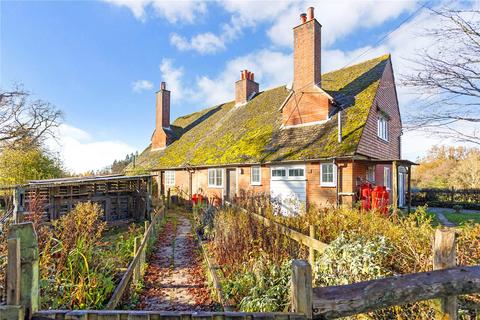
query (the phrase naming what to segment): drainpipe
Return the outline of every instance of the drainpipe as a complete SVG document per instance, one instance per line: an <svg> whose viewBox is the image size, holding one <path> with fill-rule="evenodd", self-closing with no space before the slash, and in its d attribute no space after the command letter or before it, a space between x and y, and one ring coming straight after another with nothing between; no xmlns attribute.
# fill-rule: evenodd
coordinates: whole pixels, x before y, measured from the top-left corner
<svg viewBox="0 0 480 320"><path fill-rule="evenodd" d="M341 143L342 141L342 111L341 109L338 113L337 119L338 121L338 142Z"/></svg>
<svg viewBox="0 0 480 320"><path fill-rule="evenodd" d="M336 205L338 209L339 207L340 202L339 195L339 181L340 183L339 174L340 171L337 164L337 159L335 158L333 162L335 167L336 167L336 173L337 177L336 178Z"/></svg>

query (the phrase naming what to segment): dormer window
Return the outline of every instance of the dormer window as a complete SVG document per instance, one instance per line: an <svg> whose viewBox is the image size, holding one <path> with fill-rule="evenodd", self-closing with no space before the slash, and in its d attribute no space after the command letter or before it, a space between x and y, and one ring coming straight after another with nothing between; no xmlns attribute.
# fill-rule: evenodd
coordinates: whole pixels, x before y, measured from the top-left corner
<svg viewBox="0 0 480 320"><path fill-rule="evenodd" d="M388 119L385 115L381 114L380 114L378 118L377 125L377 136L383 140L388 142L389 137L388 130Z"/></svg>

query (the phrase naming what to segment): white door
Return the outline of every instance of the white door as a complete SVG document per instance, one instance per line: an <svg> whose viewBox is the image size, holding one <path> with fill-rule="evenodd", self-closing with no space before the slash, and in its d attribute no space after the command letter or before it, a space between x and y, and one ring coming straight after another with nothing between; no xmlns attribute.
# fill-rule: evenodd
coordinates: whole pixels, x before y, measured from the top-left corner
<svg viewBox="0 0 480 320"><path fill-rule="evenodd" d="M272 166L271 168L270 193L273 206L276 212L286 215L293 215L298 214L304 211L306 202L306 190L305 165L284 165L282 166Z"/></svg>
<svg viewBox="0 0 480 320"><path fill-rule="evenodd" d="M398 206L400 207L404 207L405 205L406 200L405 197L405 178L406 174L402 172L399 172L398 179L398 199L399 203Z"/></svg>

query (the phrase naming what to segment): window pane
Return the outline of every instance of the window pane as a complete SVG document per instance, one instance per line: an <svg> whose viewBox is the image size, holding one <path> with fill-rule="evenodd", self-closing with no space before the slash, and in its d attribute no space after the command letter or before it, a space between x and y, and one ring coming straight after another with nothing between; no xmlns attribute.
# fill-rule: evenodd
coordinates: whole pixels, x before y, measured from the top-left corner
<svg viewBox="0 0 480 320"><path fill-rule="evenodd" d="M334 181L333 164L322 164L322 182L327 183L333 183Z"/></svg>
<svg viewBox="0 0 480 320"><path fill-rule="evenodd" d="M216 169L216 186L221 186L223 185L222 180L222 176L223 170L221 169Z"/></svg>
<svg viewBox="0 0 480 320"><path fill-rule="evenodd" d="M215 183L215 172L214 170L210 170L208 171L209 181L209 185L214 185Z"/></svg>
<svg viewBox="0 0 480 320"><path fill-rule="evenodd" d="M274 169L272 172L272 176L285 177L286 175L286 170L282 169Z"/></svg>
<svg viewBox="0 0 480 320"><path fill-rule="evenodd" d="M289 169L289 176L298 177L303 177L304 175L304 170L302 169Z"/></svg>
<svg viewBox="0 0 480 320"><path fill-rule="evenodd" d="M252 182L256 183L260 183L260 167L252 167L252 178L251 176Z"/></svg>

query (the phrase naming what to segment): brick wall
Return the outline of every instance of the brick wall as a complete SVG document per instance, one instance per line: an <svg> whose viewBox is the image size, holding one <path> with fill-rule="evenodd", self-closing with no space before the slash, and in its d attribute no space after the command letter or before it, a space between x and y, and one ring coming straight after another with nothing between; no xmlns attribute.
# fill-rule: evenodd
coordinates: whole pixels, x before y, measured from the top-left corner
<svg viewBox="0 0 480 320"><path fill-rule="evenodd" d="M316 19L314 19L301 24L293 29L294 35L294 74L293 87L295 91L301 91L304 86L321 82L321 26Z"/></svg>
<svg viewBox="0 0 480 320"><path fill-rule="evenodd" d="M325 206L331 206L336 204L336 187L326 187L320 185L320 162L306 163L306 183L307 205L313 204L320 207ZM266 165L261 165L261 185L251 185L251 167L246 165L237 168L237 196L260 193L265 194L270 194L270 166ZM349 162L342 162L338 164L339 176L339 192L356 192L356 180L357 176L364 179L366 174L366 166ZM192 175L192 193L202 193L210 198L215 197L223 198L225 192L225 187L219 188L208 188L208 169L196 169ZM182 170L177 170L175 176L175 184L188 195L189 190L189 172ZM341 196L341 203L345 205L351 205L354 198L351 196ZM173 195L174 186L165 186L165 190L171 187ZM224 173L224 187L226 183L226 178ZM383 170L380 178L383 178Z"/></svg>
<svg viewBox="0 0 480 320"><path fill-rule="evenodd" d="M165 89L165 84L166 83L162 82L161 88L156 94L156 125L154 134L152 138L152 149L158 149L165 148L168 143L168 136L163 128L168 128L170 125L170 91Z"/></svg>
<svg viewBox="0 0 480 320"><path fill-rule="evenodd" d="M304 88L305 92L293 94L286 103L282 110L282 123L287 126L295 125L327 120L331 105L328 96L324 95L317 87L311 86L308 88Z"/></svg>
<svg viewBox="0 0 480 320"><path fill-rule="evenodd" d="M251 96L253 92L259 93L259 84L249 79L241 79L243 80L238 80L235 84L235 100L236 104L241 104L247 102L249 97Z"/></svg>
<svg viewBox="0 0 480 320"><path fill-rule="evenodd" d="M395 86L393 72L390 59L381 78L379 88L372 107L369 114L362 136L357 149L357 153L374 158L383 159L400 159L400 146L399 139L401 135L401 121ZM390 118L388 125L389 135L388 143L377 136L377 120L380 114L379 110L387 113Z"/></svg>

